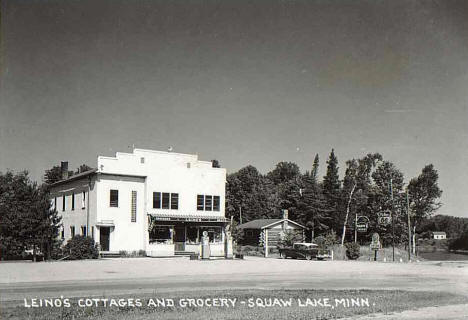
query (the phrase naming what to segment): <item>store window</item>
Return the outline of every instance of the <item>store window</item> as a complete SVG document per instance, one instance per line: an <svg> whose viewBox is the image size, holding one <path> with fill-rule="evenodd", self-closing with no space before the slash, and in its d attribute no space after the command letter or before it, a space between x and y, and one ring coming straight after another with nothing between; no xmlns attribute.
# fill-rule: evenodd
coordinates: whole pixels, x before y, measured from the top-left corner
<svg viewBox="0 0 468 320"><path fill-rule="evenodd" d="M163 244L172 244L173 242L173 226L154 226L151 231L149 235L150 239L150 243Z"/></svg>
<svg viewBox="0 0 468 320"><path fill-rule="evenodd" d="M202 236L204 231L206 231L208 232L209 240L210 243L218 243L222 242L222 231L221 227L200 227L199 230L200 239Z"/></svg>

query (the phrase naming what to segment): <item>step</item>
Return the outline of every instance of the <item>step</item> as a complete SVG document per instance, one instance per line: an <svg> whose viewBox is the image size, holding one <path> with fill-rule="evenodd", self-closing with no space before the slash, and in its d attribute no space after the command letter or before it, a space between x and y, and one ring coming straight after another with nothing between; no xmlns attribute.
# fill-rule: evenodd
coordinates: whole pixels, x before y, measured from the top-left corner
<svg viewBox="0 0 468 320"><path fill-rule="evenodd" d="M189 256L197 254L195 252L183 251L176 251L173 253L177 256Z"/></svg>
<svg viewBox="0 0 468 320"><path fill-rule="evenodd" d="M105 251L101 251L100 254L101 257L104 258L112 258L121 257L121 254L119 252Z"/></svg>

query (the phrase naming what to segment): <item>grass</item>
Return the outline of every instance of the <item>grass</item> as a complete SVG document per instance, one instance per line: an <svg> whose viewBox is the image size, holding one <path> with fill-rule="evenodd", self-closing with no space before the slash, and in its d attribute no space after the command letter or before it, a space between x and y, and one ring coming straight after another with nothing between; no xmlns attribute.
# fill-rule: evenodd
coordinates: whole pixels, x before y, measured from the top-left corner
<svg viewBox="0 0 468 320"><path fill-rule="evenodd" d="M392 247L388 247L378 250L377 261L393 262L393 253ZM361 261L373 261L374 257L374 250L371 250L369 246L360 246L360 257L356 260ZM395 247L395 262L408 262L408 251L403 248ZM345 256L345 248L338 245L333 246L334 254L334 260L348 260ZM414 262L416 259L420 260L424 260L419 257L415 257L414 255L411 255L411 258Z"/></svg>
<svg viewBox="0 0 468 320"><path fill-rule="evenodd" d="M77 307L78 298L71 300L71 307L67 308L44 307L40 308L27 308L23 306L4 307L0 309L0 319L98 319L103 320L118 319L253 319L332 319L361 314L384 313L390 313L430 306L436 306L468 303L467 297L447 293L435 292L413 292L393 290L275 290L268 291L261 290L232 290L228 291L204 291L198 294L193 292L131 296L118 296L106 297L117 299L139 298L142 302L142 307ZM187 302L187 298L201 299L224 298L237 299L234 307L221 306L214 307L180 306L181 301ZM174 300L174 307L147 307L150 298L169 298ZM280 306L262 307L254 302L259 298L265 303L274 302L274 298L286 300L291 300L291 306ZM325 297L329 299L329 306L311 305L305 306L308 297L311 301L319 298L323 305ZM351 299L358 299L360 306L345 305L347 300L351 303ZM249 300L255 303L253 307L249 307Z"/></svg>

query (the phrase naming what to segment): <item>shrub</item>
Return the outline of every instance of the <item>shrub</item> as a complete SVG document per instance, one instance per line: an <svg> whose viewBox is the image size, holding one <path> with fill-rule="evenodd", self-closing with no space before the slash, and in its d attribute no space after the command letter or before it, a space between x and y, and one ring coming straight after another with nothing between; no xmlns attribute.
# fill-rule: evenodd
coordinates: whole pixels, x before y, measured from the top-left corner
<svg viewBox="0 0 468 320"><path fill-rule="evenodd" d="M360 246L358 243L350 242L345 244L346 250L346 254L347 258L351 260L355 260L359 258L360 254Z"/></svg>
<svg viewBox="0 0 468 320"><path fill-rule="evenodd" d="M330 230L332 231L326 233L325 238L325 245L327 249L330 248L339 243L339 240L335 231L334 230Z"/></svg>
<svg viewBox="0 0 468 320"><path fill-rule="evenodd" d="M99 255L99 251L97 246L92 238L79 235L77 235L68 241L64 248L64 255L69 257L67 258L71 260L90 259L96 259Z"/></svg>
<svg viewBox="0 0 468 320"><path fill-rule="evenodd" d="M286 230L285 232L281 231L280 235L280 239L278 242L277 246L278 248L285 247L290 247L296 242L298 242L302 240L302 234L297 233L291 230Z"/></svg>
<svg viewBox="0 0 468 320"><path fill-rule="evenodd" d="M145 250L139 250L138 252L138 256L142 257L146 257L146 255L147 255Z"/></svg>

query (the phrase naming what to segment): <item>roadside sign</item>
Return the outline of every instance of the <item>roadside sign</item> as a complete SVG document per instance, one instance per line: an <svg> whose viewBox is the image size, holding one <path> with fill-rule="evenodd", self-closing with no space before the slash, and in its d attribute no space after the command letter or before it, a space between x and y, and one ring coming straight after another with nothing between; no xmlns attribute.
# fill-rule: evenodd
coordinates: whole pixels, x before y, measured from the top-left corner
<svg viewBox="0 0 468 320"><path fill-rule="evenodd" d="M381 247L379 234L378 233L374 233L372 236L372 241L370 246L372 250L379 250Z"/></svg>
<svg viewBox="0 0 468 320"><path fill-rule="evenodd" d="M356 231L359 232L364 233L368 231L368 229L369 219L365 216L358 216L356 220Z"/></svg>
<svg viewBox="0 0 468 320"><path fill-rule="evenodd" d="M387 211L382 211L378 213L378 224L382 226L386 226L390 224L391 222L391 214L390 210L385 210Z"/></svg>
<svg viewBox="0 0 468 320"><path fill-rule="evenodd" d="M378 217L378 224L382 226L386 226L390 224L391 222L391 217Z"/></svg>

